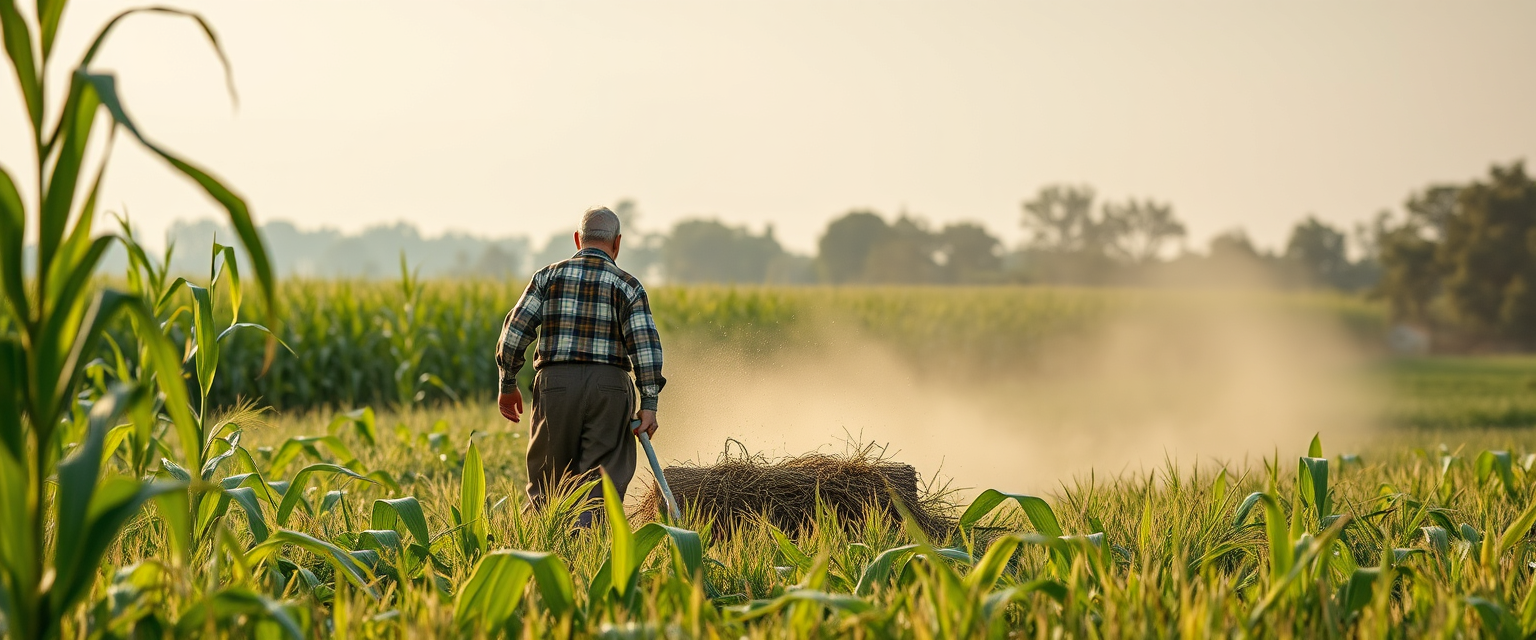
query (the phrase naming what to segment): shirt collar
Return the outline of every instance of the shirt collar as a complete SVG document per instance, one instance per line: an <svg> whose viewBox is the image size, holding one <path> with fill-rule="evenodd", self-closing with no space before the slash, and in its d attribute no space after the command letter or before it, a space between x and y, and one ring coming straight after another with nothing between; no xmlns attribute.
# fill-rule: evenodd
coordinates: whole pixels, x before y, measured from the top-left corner
<svg viewBox="0 0 1536 640"><path fill-rule="evenodd" d="M599 257L613 264L614 262L613 258L601 250L594 248L586 248L578 251L573 257L584 256L594 256Z"/></svg>

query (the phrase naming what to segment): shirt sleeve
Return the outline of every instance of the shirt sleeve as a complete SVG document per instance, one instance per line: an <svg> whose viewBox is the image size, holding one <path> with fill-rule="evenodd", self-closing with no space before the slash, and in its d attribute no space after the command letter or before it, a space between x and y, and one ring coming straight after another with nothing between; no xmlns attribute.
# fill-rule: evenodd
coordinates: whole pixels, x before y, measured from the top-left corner
<svg viewBox="0 0 1536 640"><path fill-rule="evenodd" d="M517 387L517 376L524 364L526 350L536 336L536 330L542 320L544 297L538 274L536 274L511 312L507 315L496 353L501 393L509 393Z"/></svg>
<svg viewBox="0 0 1536 640"><path fill-rule="evenodd" d="M630 303L621 325L624 338L640 395L642 410L656 410L660 393L666 382L662 374L663 354L660 340L644 289L640 287Z"/></svg>

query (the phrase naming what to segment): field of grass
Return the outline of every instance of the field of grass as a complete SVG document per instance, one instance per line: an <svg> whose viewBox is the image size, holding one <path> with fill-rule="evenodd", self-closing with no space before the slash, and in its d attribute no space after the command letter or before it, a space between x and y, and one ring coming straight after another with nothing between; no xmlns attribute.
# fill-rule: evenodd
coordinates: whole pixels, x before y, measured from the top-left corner
<svg viewBox="0 0 1536 640"><path fill-rule="evenodd" d="M1536 426L1536 358L1525 356L1484 356L1480 357L1443 357L1394 360L1381 365L1376 374L1385 379L1390 388L1389 419L1394 424L1431 428Z"/></svg>
<svg viewBox="0 0 1536 640"><path fill-rule="evenodd" d="M1163 468L1147 475L1072 482L1042 499L985 493L943 539L929 539L881 517L851 533L827 518L803 533L750 527L720 541L696 513L671 527L620 521L622 510L593 530L571 529L579 503L526 512L520 498L526 433L480 405L334 420L322 413L248 421L241 443L264 478L293 477L293 470L330 461L375 481L328 473L281 488L304 495L283 520L281 495L257 498L254 510L234 509L212 523L222 541L203 550L198 571L166 562L164 529L150 516L114 545L96 585L101 603L71 622L75 630L214 629L233 635L294 628L304 636L389 637L475 635L506 628L513 636L698 637L1042 637L1251 636L1255 637L1396 636L1523 637L1536 629L1536 592L1528 565L1536 556L1527 536L1536 519L1531 497L1536 430L1405 431L1360 451L1336 451L1304 442L1257 467ZM215 575L231 603L211 607L200 587ZM253 487L237 464L221 484ZM459 524L483 507L483 530ZM264 520L265 542L259 542L250 514Z"/></svg>
<svg viewBox="0 0 1536 640"><path fill-rule="evenodd" d="M1251 466L1171 466L1143 475L1063 477L1060 490L1033 497L984 486L955 510L956 527L938 539L879 515L851 531L827 513L809 530L782 532L760 524L720 537L706 514L688 513L680 523L625 511L619 495L592 506L574 497L533 510L523 503L525 430L501 420L476 384L501 312L510 289L490 283L400 284L298 283L280 289L291 310L278 332L294 352L278 354L269 380L257 380L262 334L233 334L206 370L190 366L211 403L198 414L206 447L197 458L175 450L172 418L142 437L132 423L97 433L85 413L65 440L100 454L105 474L189 483L198 493L174 492L155 498L110 541L75 610L59 621L61 634L112 637L198 636L383 637L512 635L530 637L1183 637L1460 636L1522 637L1536 631L1530 531L1536 523L1536 433L1505 407L1524 406L1526 359L1391 360L1369 373L1386 378L1401 427L1361 450L1335 451L1304 442ZM848 323L877 340L920 345L914 358L948 354L968 363L1028 359L1041 345L1082 335L1128 306L1199 309L1203 294L1035 289L673 289L656 292L667 340L752 353L795 339L813 324ZM1340 298L1261 294L1246 302L1269 313L1335 318L1366 341L1381 325L1375 306ZM233 400L269 389L316 398L274 415ZM97 398L111 398L112 368L103 363L89 385ZM607 522L589 530L572 527L583 508L604 508ZM190 319L180 340L202 345ZM227 302L210 305L215 318L234 311Z"/></svg>
<svg viewBox="0 0 1536 640"><path fill-rule="evenodd" d="M1529 423L1527 360L1405 360L1380 369L1401 425L1360 450L1330 451L1327 434L1244 466L1211 462L1108 477L1084 473L1042 496L984 488L952 514L955 525L938 537L878 512L851 528L824 509L804 531L748 523L726 535L703 513L664 523L648 513L629 514L609 483L590 505L587 485L534 509L521 497L525 432L499 419L485 400L494 379L490 350L519 286L489 282L309 283L275 281L245 200L203 169L144 139L117 95L115 76L92 67L94 44L70 74L48 73L64 0L39 0L33 21L2 1L6 51L29 117L36 191L18 189L10 171L0 169L0 637L54 638L761 637L950 638L973 637L1529 637L1536 633L1536 468L1536 432ZM860 339L886 343L917 367L966 367L981 376L1032 362L1047 346L1094 336L1127 308L1179 323L1232 302L1203 293L1051 289L859 289L661 288L654 292L664 340L755 358L788 344L823 347L821 326L851 327ZM177 279L131 238L98 234L96 201L107 159L86 161L109 129L145 148L219 204L249 258L243 290L233 247L211 246L208 278ZM1319 322L1369 345L1379 341L1386 320L1379 305L1336 296L1253 294L1237 296L1247 319ZM130 269L110 286L99 286L101 256L116 243L128 248ZM194 14L156 7L142 10L194 18L223 61L213 31ZM589 507L606 515L594 529L572 527ZM1240 351L1252 337L1216 345Z"/></svg>

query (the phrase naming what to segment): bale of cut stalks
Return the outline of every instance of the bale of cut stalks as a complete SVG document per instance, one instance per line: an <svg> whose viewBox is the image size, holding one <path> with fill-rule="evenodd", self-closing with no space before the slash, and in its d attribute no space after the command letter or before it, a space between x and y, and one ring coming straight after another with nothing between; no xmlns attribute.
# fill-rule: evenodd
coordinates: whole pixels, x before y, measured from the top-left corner
<svg viewBox="0 0 1536 640"><path fill-rule="evenodd" d="M837 455L817 453L779 459L750 454L742 447L740 455L723 454L714 464L674 466L663 469L671 489L685 510L713 519L715 535L729 536L733 529L761 518L791 534L804 530L815 522L818 501L849 530L862 523L870 511L883 513L891 522L900 523L902 518L893 500L900 500L916 523L931 536L942 536L951 525L950 506L944 499L944 493L920 490L920 478L914 467L885 458L883 449L868 445ZM654 480L638 506L642 514L658 514L666 507Z"/></svg>

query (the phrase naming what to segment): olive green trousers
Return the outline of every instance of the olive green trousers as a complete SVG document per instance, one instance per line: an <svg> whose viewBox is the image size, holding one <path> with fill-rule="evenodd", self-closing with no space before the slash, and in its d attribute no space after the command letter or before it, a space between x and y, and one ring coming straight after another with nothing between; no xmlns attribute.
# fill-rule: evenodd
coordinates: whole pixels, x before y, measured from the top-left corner
<svg viewBox="0 0 1536 640"><path fill-rule="evenodd" d="M584 363L550 363L537 370L532 387L532 431L527 454L528 478L527 491L534 504L541 504L555 493L562 483L578 483L599 478L600 470L606 472L622 498L636 470L636 439L629 426L635 414L636 392L628 371L612 365ZM592 490L593 497L601 500L602 490L600 485ZM583 513L582 526L590 524L591 512Z"/></svg>

